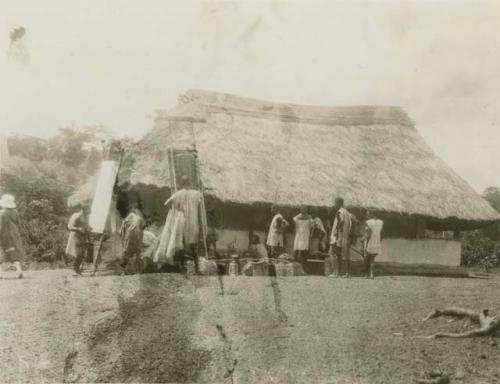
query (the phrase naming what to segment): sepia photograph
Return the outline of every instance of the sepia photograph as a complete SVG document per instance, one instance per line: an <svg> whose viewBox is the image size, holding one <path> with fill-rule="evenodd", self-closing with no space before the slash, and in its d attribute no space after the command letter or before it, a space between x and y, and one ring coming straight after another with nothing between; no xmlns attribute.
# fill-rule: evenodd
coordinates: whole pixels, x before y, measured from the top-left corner
<svg viewBox="0 0 500 384"><path fill-rule="evenodd" d="M404 0L343 1L331 0L143 0L5 0L0 3L0 383L415 384L500 384L500 5L500 1Z"/></svg>

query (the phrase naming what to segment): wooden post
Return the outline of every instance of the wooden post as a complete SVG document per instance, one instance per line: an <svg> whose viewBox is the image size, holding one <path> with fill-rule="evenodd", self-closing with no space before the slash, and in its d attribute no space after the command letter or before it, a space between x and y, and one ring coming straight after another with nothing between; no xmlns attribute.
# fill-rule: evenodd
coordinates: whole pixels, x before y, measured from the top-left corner
<svg viewBox="0 0 500 384"><path fill-rule="evenodd" d="M201 203L201 225L203 242L205 257L208 258L208 249L206 239L207 238L208 226L206 212L206 208L204 194L204 188L202 183L200 170L198 156L195 150L195 171L197 178L198 187L201 193L202 198Z"/></svg>
<svg viewBox="0 0 500 384"><path fill-rule="evenodd" d="M93 271L91 275L94 277L98 269L98 267L101 261L101 257L100 254L104 240L104 234L100 234L98 240L94 242L93 257Z"/></svg>
<svg viewBox="0 0 500 384"><path fill-rule="evenodd" d="M169 165L170 181L171 195L173 195L177 190L177 184L175 168L174 159L173 149L171 147L168 151L169 161Z"/></svg>

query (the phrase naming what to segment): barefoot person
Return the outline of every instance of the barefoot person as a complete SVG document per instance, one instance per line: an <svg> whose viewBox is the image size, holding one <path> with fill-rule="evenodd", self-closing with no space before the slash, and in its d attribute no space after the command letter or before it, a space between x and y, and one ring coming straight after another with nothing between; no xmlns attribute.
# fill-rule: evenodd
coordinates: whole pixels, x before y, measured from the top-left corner
<svg viewBox="0 0 500 384"><path fill-rule="evenodd" d="M80 268L87 249L87 243L90 231L88 220L89 220L90 208L87 204L82 204L79 211L72 215L68 223L68 229L70 232L65 253L68 256L74 258L73 270L77 276L81 276L81 270Z"/></svg>
<svg viewBox="0 0 500 384"><path fill-rule="evenodd" d="M184 250L194 259L196 273L199 273L197 248L200 238L200 221L202 202L202 194L197 190L190 188L189 180L187 176L182 176L181 181L182 189L176 192L165 202L165 206L172 206L167 218L164 230L161 236L160 245L155 255L155 261L160 263L174 264L174 253Z"/></svg>
<svg viewBox="0 0 500 384"><path fill-rule="evenodd" d="M295 231L294 250L296 259L302 264L303 268L309 251L309 243L310 239L311 231L313 227L313 221L312 217L308 213L308 209L306 205L300 207L300 213L293 218L295 225Z"/></svg>
<svg viewBox="0 0 500 384"><path fill-rule="evenodd" d="M284 230L289 224L283 217L276 205L271 206L271 211L273 215L269 228L266 244L269 248L271 257L276 258L284 249Z"/></svg>
<svg viewBox="0 0 500 384"><path fill-rule="evenodd" d="M19 278L23 278L21 263L25 258L25 251L22 242L19 227L19 218L16 209L16 205L14 196L5 193L0 200L0 279L2 274L2 262L13 262Z"/></svg>
<svg viewBox="0 0 500 384"><path fill-rule="evenodd" d="M335 198L335 206L336 212L330 239L330 256L332 264L334 267L334 271L333 276L338 278L341 274L342 266L342 260L345 259L346 263L346 273L344 277L350 277L350 249L351 239L350 235L351 229L351 215L344 207L344 200L340 197Z"/></svg>
<svg viewBox="0 0 500 384"><path fill-rule="evenodd" d="M124 220L121 227L120 232L123 239L123 253L121 266L126 269L128 264L132 262L133 266L134 272L139 273L141 272L141 260L140 260L143 243L143 233L146 223L141 212L138 209L137 204L133 204L128 215Z"/></svg>
<svg viewBox="0 0 500 384"><path fill-rule="evenodd" d="M383 221L378 218L370 210L366 210L366 215L367 219L366 224L366 237L364 241L364 255L365 273L365 277L373 279L374 277L374 261L376 256L381 253L381 245L382 237Z"/></svg>

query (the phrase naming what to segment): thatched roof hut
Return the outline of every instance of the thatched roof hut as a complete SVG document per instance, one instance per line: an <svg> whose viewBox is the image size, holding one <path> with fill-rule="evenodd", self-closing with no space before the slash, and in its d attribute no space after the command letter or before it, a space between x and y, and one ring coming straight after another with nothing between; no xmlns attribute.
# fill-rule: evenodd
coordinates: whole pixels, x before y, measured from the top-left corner
<svg viewBox="0 0 500 384"><path fill-rule="evenodd" d="M214 92L192 90L180 97L178 106L169 111L158 111L154 127L137 145L136 149L127 157L120 178L121 183L127 181L134 185L151 185L162 188L170 186L167 151L169 147L197 149L200 163L201 177L207 194L220 201L245 205L277 203L282 206L296 206L304 204L315 207L326 207L332 205L333 197L342 196L350 207L362 207L399 215L414 215L424 217L436 227L451 228L470 228L480 226L499 219L499 215L427 145L406 113L400 107L372 106L334 107L297 105L262 101ZM86 190L93 190L90 183Z"/></svg>

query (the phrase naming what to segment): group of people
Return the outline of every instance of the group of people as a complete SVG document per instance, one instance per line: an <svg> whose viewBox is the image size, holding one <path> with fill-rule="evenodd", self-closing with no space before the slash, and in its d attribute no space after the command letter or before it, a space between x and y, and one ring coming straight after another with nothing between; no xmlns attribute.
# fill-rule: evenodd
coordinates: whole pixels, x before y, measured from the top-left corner
<svg viewBox="0 0 500 384"><path fill-rule="evenodd" d="M193 260L195 265L195 272L199 273L199 267L197 251L201 233L208 237L204 239L206 247L211 245L211 237L203 218L203 195L197 190L190 188L189 179L185 175L181 179L181 189L173 194L165 203L169 210L153 259L160 267L165 264L171 265L182 264L187 260ZM306 206L302 206L299 213L293 219L295 234L293 248L297 260L304 265L310 251L328 251L328 261L332 266L332 276L338 277L342 275L342 265L344 260L346 268L343 277L349 277L351 272L350 263L350 251L357 238L355 230L360 224L357 218L344 207L344 200L340 197L335 199L333 223L329 236L321 219L310 215ZM381 248L383 221L367 209L361 231L362 254L364 261L366 277L374 278L374 261L377 255L381 253ZM277 257L285 250L285 233L290 224L279 211L278 207L273 205L272 210L273 216L270 224L266 243L268 252L263 245L259 248L260 240L251 239L250 249L254 249L256 254Z"/></svg>
<svg viewBox="0 0 500 384"><path fill-rule="evenodd" d="M153 261L160 271L166 265L184 265L185 260L194 260L195 270L199 271L197 252L197 248L200 236L200 230L203 226L200 213L202 198L201 192L189 188L189 179L183 175L181 179L181 189L176 192L166 201L165 205L169 210L163 230L157 240L155 249L152 256ZM128 214L122 222L118 232L122 239L122 246L120 264L124 274L129 270L140 272L143 266L141 256L143 249L143 238L146 221L137 204L131 204ZM69 235L66 250L66 255L74 260L73 267L75 275L82 275L81 266L85 256L92 252L91 229L89 225L90 206L86 204L81 204L80 209L71 216L68 223ZM97 267L98 255L93 255L94 273Z"/></svg>
<svg viewBox="0 0 500 384"><path fill-rule="evenodd" d="M165 206L169 209L163 230L156 240L154 249L150 257L160 270L166 265L185 265L187 260L193 260L195 273L199 272L198 256L197 252L201 233L206 236L206 244L211 242L202 210L204 209L202 193L190 187L188 178L184 176L181 179L181 189L176 192L166 201ZM345 208L343 199L339 197L335 201L333 221L329 237L321 219L310 215L306 206L301 207L300 213L293 217L295 232L293 247L296 260L304 265L311 250L327 253L325 261L332 266L332 276L350 277L350 251L355 242L355 229L359 223L356 217ZM5 193L0 200L0 277L2 269L1 262L13 262L19 277L23 277L21 263L26 258L21 239L19 220L14 196ZM119 230L123 245L120 265L125 269L129 265L133 265L135 271L141 271L141 255L143 248L143 239L146 223L143 215L136 205L132 204L126 217L122 222ZM91 231L89 224L90 206L83 203L79 210L70 217L68 224L69 236L65 254L73 259L73 268L76 275L81 275L81 266L85 256L92 252ZM364 258L366 276L374 278L374 259L381 251L383 221L370 211L366 211L366 219L363 224L361 238L362 248L360 252ZM276 258L285 252L285 234L291 225L280 212L277 206L272 206L272 215L266 243L267 249L257 241L252 241L251 246L261 245L260 254ZM93 256L94 272L97 268L98 258ZM345 261L345 271L342 275L343 261Z"/></svg>
<svg viewBox="0 0 500 384"><path fill-rule="evenodd" d="M68 224L69 235L65 253L66 256L73 259L73 269L76 276L82 275L81 266L84 259L89 253L98 252L99 250L94 251L91 236L91 229L89 223L90 206L86 204L81 204L78 211L71 215ZM122 252L120 264L124 272L129 267L135 271L141 270L141 256L145 223L144 217L138 208L136 204L132 204L126 217L122 222L119 230L122 240ZM100 260L98 254L92 256L94 275Z"/></svg>
<svg viewBox="0 0 500 384"><path fill-rule="evenodd" d="M335 213L328 243L328 257L327 261L333 268L331 275L335 277L349 277L351 272L350 257L351 248L356 241L355 224L359 224L358 219L345 208L343 198L337 197L334 208ZM324 240L327 236L325 228L320 218L314 218L309 214L306 206L302 206L299 214L294 217L295 233L293 248L296 259L304 265L311 249L313 239ZM365 271L366 277L374 278L374 261L376 256L381 253L381 248L383 221L368 209L365 213L366 219L361 227L361 241L362 247L361 254L364 260ZM270 253L275 257L284 251L285 245L285 231L290 224L279 211L277 207L273 205L272 210L274 216L271 221L266 244L270 249ZM345 260L346 273L342 276L342 266Z"/></svg>
<svg viewBox="0 0 500 384"><path fill-rule="evenodd" d="M360 234L362 247L360 252L364 260L366 277L374 278L374 260L381 251L383 221L367 209L365 219L361 227L361 234L356 233L360 223L356 217L345 208L343 199L339 197L335 200L333 220L333 224L325 227L321 219L310 215L306 206L300 207L300 213L293 217L294 233L293 247L295 259L304 266L311 252L326 253L325 263L331 266L331 275L335 277L349 277L351 273L350 256L351 250ZM184 176L181 179L181 188L165 202L168 212L164 226L150 255L158 270L162 270L166 266L185 266L187 261L193 261L195 273L199 273L198 245L202 234L207 234L206 223L203 219L203 197L200 191L190 188L188 177ZM136 205L132 205L127 216L122 223L120 231L123 241L121 264L124 268L132 262L140 272L141 255L145 222L142 214ZM87 249L90 230L88 223L89 206L83 206L80 211L72 215L68 225L70 232L66 253L74 258L74 269L76 274L81 274L80 266ZM285 234L291 225L280 212L278 206L272 206L272 219L270 223L266 244L267 249L257 240L252 239L249 249L255 249L255 253L267 259L268 255L272 258L276 258L285 252ZM342 270L345 262L345 271ZM329 236L326 229L330 230Z"/></svg>

